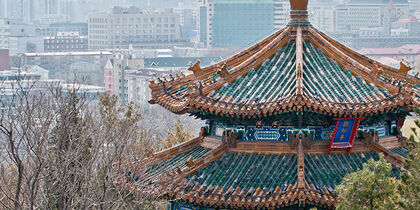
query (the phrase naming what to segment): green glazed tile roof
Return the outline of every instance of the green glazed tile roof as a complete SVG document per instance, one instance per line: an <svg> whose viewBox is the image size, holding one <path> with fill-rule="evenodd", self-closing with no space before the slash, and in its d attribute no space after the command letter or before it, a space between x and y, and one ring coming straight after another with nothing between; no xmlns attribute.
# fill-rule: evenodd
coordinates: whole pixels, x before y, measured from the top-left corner
<svg viewBox="0 0 420 210"><path fill-rule="evenodd" d="M297 177L297 156L293 154L284 154L284 155L248 153L242 153L228 152L219 159L213 162L206 167L200 169L195 173L187 178L187 180L193 180L192 184L198 182L202 185L208 187L211 185L212 187L219 186L225 190L231 187L235 188L240 187L244 193L252 188L254 189L261 188L265 193L274 191L276 187L280 187L280 189L285 190L288 185L296 183Z"/></svg>
<svg viewBox="0 0 420 210"><path fill-rule="evenodd" d="M340 67L337 63L328 58L321 50L315 48L313 44L309 41L304 41L304 63L305 61L304 70L304 90L307 95L323 98L329 101L339 103L362 103L371 100L378 100L389 96L389 93L384 89L379 89L374 85L366 82L360 77L356 77L349 71ZM373 99L369 99L370 96Z"/></svg>
<svg viewBox="0 0 420 210"><path fill-rule="evenodd" d="M319 191L323 186L327 187L329 191L333 191L336 186L339 185L346 174L352 173L362 168L363 164L373 157L374 161L379 159L379 155L375 152L360 152L356 153L351 153L329 154L317 154L305 155L305 177L306 181L310 184L314 184ZM395 177L399 177L399 169L393 167L392 173L391 175Z"/></svg>
<svg viewBox="0 0 420 210"><path fill-rule="evenodd" d="M291 40L271 58L266 60L260 67L250 70L246 75L239 78L230 84L228 83L218 90L213 91L210 97L215 100L238 104L246 104L251 102L260 103L265 103L283 98L289 98L295 94L297 86L296 83L296 45L294 40ZM349 71L340 67L337 63L328 58L321 50L315 48L313 44L309 41L305 41L303 49L304 60L303 83L304 94L317 99L326 100L335 103L363 103L382 99L391 95L384 89L379 89L374 85L366 82L360 77L356 77Z"/></svg>
<svg viewBox="0 0 420 210"><path fill-rule="evenodd" d="M191 155L194 159L198 159L200 158L208 152L210 151L210 149L199 146L197 146L186 152L177 155L169 159L165 160L153 165L149 168L146 170L146 174L150 177L154 177L158 176L163 173L165 173L168 171L172 171L172 170L177 168L178 166L181 170L185 168L186 168L186 162Z"/></svg>
<svg viewBox="0 0 420 210"><path fill-rule="evenodd" d="M270 59L268 59L258 68L250 70L245 76L239 78L230 84L227 84L218 90L214 91L211 95L215 100L223 100L222 97L226 99L232 98L230 102L240 104L245 104L251 100L260 103L268 102L270 99L291 97L296 90L296 74L295 70L296 66L295 59L296 49L294 40L290 40L286 45L286 46L281 49Z"/></svg>
<svg viewBox="0 0 420 210"><path fill-rule="evenodd" d="M366 57L341 44L310 26L306 27L286 27L247 49L216 64L201 68L200 61L189 67L193 74L185 75L177 75L151 82L152 96L150 103L156 103L177 114L190 113L207 113L203 117L211 118L211 115L248 118L272 116L292 111L312 111L336 117L352 117L363 116L368 117L379 113L392 112L398 108L409 109L420 104L420 99L417 87L420 83L420 79L406 74L409 67L402 64L400 69L389 67Z"/></svg>
<svg viewBox="0 0 420 210"><path fill-rule="evenodd" d="M392 152L396 154L400 155L405 158L409 157L408 156L409 151L410 153L409 149L408 149L405 147L398 147L400 148L395 148L391 149Z"/></svg>

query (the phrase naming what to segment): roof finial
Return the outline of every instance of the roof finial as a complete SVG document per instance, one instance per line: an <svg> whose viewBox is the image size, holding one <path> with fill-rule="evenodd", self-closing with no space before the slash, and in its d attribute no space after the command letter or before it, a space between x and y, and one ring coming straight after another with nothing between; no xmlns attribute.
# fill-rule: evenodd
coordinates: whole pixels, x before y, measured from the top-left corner
<svg viewBox="0 0 420 210"><path fill-rule="evenodd" d="M291 26L305 25L309 25L308 13L307 9L308 3L309 0L290 0L290 4L291 8L290 13L290 20L288 25Z"/></svg>
<svg viewBox="0 0 420 210"><path fill-rule="evenodd" d="M307 10L308 1L310 0L290 0L291 10Z"/></svg>

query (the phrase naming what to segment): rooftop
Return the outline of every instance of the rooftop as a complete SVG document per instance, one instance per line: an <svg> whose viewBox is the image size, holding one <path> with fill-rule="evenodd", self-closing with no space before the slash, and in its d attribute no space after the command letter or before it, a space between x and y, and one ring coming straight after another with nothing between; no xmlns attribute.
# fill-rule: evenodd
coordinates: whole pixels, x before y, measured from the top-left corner
<svg viewBox="0 0 420 210"><path fill-rule="evenodd" d="M106 55L112 55L112 53L108 51L91 51L87 52L44 52L28 53L24 53L24 55L28 57L45 56L87 56Z"/></svg>
<svg viewBox="0 0 420 210"><path fill-rule="evenodd" d="M403 45L403 46L395 48L363 48L357 52L359 52L359 53L367 56L382 55L420 55L420 45Z"/></svg>

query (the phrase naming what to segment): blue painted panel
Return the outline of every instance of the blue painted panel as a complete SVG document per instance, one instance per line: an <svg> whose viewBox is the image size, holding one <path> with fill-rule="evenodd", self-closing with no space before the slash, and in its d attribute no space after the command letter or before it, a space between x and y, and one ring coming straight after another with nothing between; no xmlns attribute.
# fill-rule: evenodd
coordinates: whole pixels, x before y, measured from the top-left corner
<svg viewBox="0 0 420 210"><path fill-rule="evenodd" d="M267 126L261 127L249 126L251 127L246 127L245 136L244 140L247 141L286 141L288 140L288 136L287 131L293 129L292 127L271 127Z"/></svg>
<svg viewBox="0 0 420 210"><path fill-rule="evenodd" d="M336 131L337 129L336 134L333 141L333 144L338 143L349 143L352 131L353 131L353 126L355 125L355 121L357 120L340 120L337 126Z"/></svg>
<svg viewBox="0 0 420 210"><path fill-rule="evenodd" d="M259 127L255 126L230 126L224 125L220 123L214 123L210 132L209 130L209 134L221 137L225 130L229 130L238 133L239 139L241 141L281 141L283 142L288 141L289 134L294 134L311 133L314 141L330 141L333 135L334 130L335 126L326 127L318 126L309 126L305 128L297 129L293 127L284 127L263 126ZM356 139L362 138L361 132L378 131L380 137L386 136L392 134L394 128L395 131L395 121L393 125L391 122L391 131L386 123L382 123L377 125L371 126L359 126L358 133L357 131ZM210 127L207 122L206 126Z"/></svg>
<svg viewBox="0 0 420 210"><path fill-rule="evenodd" d="M174 202L175 203L170 203L172 204L171 206L171 210L215 210L217 209L211 208L196 206L195 205L182 203Z"/></svg>

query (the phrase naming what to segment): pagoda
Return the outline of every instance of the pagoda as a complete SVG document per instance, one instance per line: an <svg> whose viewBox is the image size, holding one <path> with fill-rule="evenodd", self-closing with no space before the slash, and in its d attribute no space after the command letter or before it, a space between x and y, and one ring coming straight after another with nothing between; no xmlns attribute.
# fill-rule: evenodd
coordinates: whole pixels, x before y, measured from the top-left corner
<svg viewBox="0 0 420 210"><path fill-rule="evenodd" d="M334 188L341 183L344 176L359 169L371 158L377 160L381 152L393 166L392 175L397 178L408 151L400 130L406 117L412 109L419 106L420 98L418 87L420 83L419 78L407 74L411 68L402 62L400 68L389 67L362 55L340 43L313 27L308 20L307 0L291 0L290 21L287 26L238 54L207 67L201 67L199 61L189 67L191 74L173 75L150 82L152 98L148 103L157 104L176 114L188 114L207 121L198 137L169 149L157 153L149 152L140 169L126 167L125 182L137 184L132 190L149 198L164 198L168 200L168 209L269 209L318 207L323 208L334 208L339 201Z"/></svg>

